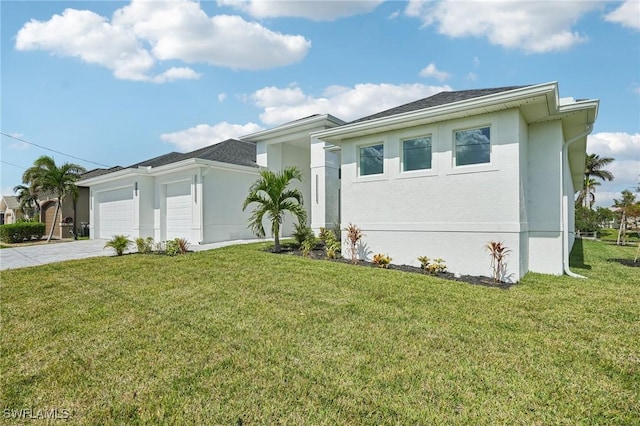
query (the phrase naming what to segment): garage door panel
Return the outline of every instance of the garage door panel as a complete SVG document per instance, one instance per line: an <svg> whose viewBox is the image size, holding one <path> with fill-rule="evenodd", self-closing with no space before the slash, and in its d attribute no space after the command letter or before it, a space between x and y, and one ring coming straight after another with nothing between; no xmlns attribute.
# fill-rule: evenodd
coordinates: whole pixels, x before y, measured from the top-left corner
<svg viewBox="0 0 640 426"><path fill-rule="evenodd" d="M178 183L168 184L166 188L166 233L167 239L184 238L188 240L191 238L192 216L191 184L187 181Z"/></svg>
<svg viewBox="0 0 640 426"><path fill-rule="evenodd" d="M99 238L109 239L116 235L131 235L133 231L134 214L133 203L133 188L129 187L109 191L101 192L99 198L99 230L98 234Z"/></svg>

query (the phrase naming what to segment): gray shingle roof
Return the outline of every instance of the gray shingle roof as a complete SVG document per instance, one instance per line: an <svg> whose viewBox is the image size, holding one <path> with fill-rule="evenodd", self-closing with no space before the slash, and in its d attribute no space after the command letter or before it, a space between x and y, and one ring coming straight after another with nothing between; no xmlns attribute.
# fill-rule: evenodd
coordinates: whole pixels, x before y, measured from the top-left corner
<svg viewBox="0 0 640 426"><path fill-rule="evenodd" d="M184 154L182 159L197 158L251 167L258 167L256 160L256 147L255 143L233 139L229 139L222 142L212 145Z"/></svg>
<svg viewBox="0 0 640 426"><path fill-rule="evenodd" d="M233 164L252 167L258 167L256 160L256 147L255 143L233 139L229 139L224 141L202 148L186 153L173 152L159 156L133 164L125 168L118 166L113 167L109 169L94 169L82 175L81 180L92 178L125 169L134 169L140 167L157 167L189 159L196 158Z"/></svg>
<svg viewBox="0 0 640 426"><path fill-rule="evenodd" d="M509 86L505 87L484 89L465 90L459 91L441 92L432 96L399 106L371 115L353 121L347 124L349 124L367 121L401 114L414 111L435 107L479 97L490 95L497 93L518 89L528 86Z"/></svg>
<svg viewBox="0 0 640 426"><path fill-rule="evenodd" d="M93 169L86 172L81 175L80 178L82 180L91 178L105 174L121 170L124 168L120 166L115 166L107 169L101 168L99 168Z"/></svg>
<svg viewBox="0 0 640 426"><path fill-rule="evenodd" d="M170 152L172 153L165 154L149 159L134 164L127 167L127 168L150 167L157 167L181 160L183 155L182 153L174 152Z"/></svg>

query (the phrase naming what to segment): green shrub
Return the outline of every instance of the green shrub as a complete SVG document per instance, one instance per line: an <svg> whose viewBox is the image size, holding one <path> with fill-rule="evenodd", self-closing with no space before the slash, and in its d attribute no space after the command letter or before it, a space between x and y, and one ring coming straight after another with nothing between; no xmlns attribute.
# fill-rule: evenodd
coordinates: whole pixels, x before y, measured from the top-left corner
<svg viewBox="0 0 640 426"><path fill-rule="evenodd" d="M180 253L180 247L178 242L177 239L173 240L167 240L164 245L165 247L165 254L169 256L174 256Z"/></svg>
<svg viewBox="0 0 640 426"><path fill-rule="evenodd" d="M440 258L433 259L433 262L428 256L421 256L417 258L421 265L420 268L426 273L430 274L441 273L446 272L447 267L444 259Z"/></svg>
<svg viewBox="0 0 640 426"><path fill-rule="evenodd" d="M318 240L313 234L309 236L302 242L301 247L303 256L308 257L313 249L316 247Z"/></svg>
<svg viewBox="0 0 640 426"><path fill-rule="evenodd" d="M298 246L301 247L305 240L312 236L315 237L313 231L307 226L306 222L302 222L295 225L295 229L292 235Z"/></svg>
<svg viewBox="0 0 640 426"><path fill-rule="evenodd" d="M45 232L45 224L41 222L19 222L17 223L0 225L0 241L7 243L17 243L34 239L41 239Z"/></svg>
<svg viewBox="0 0 640 426"><path fill-rule="evenodd" d="M125 250L126 250L134 243L127 236L123 235L114 235L111 240L107 241L104 247L105 248L109 247L115 250L117 256L122 256Z"/></svg>
<svg viewBox="0 0 640 426"><path fill-rule="evenodd" d="M159 242L155 245L156 253L171 256L175 256L179 254L184 254L188 252L190 244L187 239L181 238L174 238L176 239Z"/></svg>
<svg viewBox="0 0 640 426"><path fill-rule="evenodd" d="M146 254L151 253L153 250L154 243L153 242L153 238L151 237L144 238L142 237L138 237L135 241L136 246L139 253Z"/></svg>
<svg viewBox="0 0 640 426"><path fill-rule="evenodd" d="M341 250L341 246L337 236L335 232L332 230L324 228L320 228L320 232L319 236L320 240L324 243L326 258L333 259L337 258L337 253Z"/></svg>

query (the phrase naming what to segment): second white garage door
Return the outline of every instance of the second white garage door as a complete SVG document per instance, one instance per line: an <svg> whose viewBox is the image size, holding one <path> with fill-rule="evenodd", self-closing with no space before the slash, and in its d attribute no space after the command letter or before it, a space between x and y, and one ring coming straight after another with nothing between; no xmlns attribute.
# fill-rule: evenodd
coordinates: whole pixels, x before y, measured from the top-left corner
<svg viewBox="0 0 640 426"><path fill-rule="evenodd" d="M176 238L184 238L188 240L192 243L191 239L192 217L192 208L191 185L189 181L174 183L166 185L166 239L169 240Z"/></svg>
<svg viewBox="0 0 640 426"><path fill-rule="evenodd" d="M110 239L115 235L120 235L131 236L133 232L133 218L134 214L133 203L133 187L127 187L114 190L101 192L99 195L99 205L98 209L99 215L99 228L97 234L99 238L106 239Z"/></svg>

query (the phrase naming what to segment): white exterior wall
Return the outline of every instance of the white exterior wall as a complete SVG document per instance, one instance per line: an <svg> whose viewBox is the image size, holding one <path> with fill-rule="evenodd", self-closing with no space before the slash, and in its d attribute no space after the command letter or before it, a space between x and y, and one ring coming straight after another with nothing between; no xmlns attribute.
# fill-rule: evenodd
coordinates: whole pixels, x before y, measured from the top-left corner
<svg viewBox="0 0 640 426"><path fill-rule="evenodd" d="M309 201L311 208L311 217L310 226L316 234L318 233L321 227L327 228L331 228L335 225L340 226L339 221L339 205L340 183L339 175L340 165L340 153L325 150L326 143L315 138L311 138L311 198Z"/></svg>
<svg viewBox="0 0 640 426"><path fill-rule="evenodd" d="M366 258L370 259L375 253L388 253L393 259L393 263L418 265L417 256L425 255L434 258L444 258L450 271L463 274L490 275L490 258L484 247L491 240L503 241L512 251L508 261L508 273L513 281L520 279L521 233L526 231L526 225L521 224L519 166L520 160L519 145L522 129L522 122L517 109L503 112L383 133L342 142L342 228L352 222L363 229ZM487 125L491 127L491 164L454 167L452 154L454 131ZM432 135L432 169L424 171L401 173L401 139ZM384 171L382 175L357 177L357 152L359 146L384 142ZM343 245L343 254L348 255L348 250Z"/></svg>
<svg viewBox="0 0 640 426"><path fill-rule="evenodd" d="M242 212L242 205L249 191L249 187L259 178L257 169L253 172L217 169L210 169L201 181L203 184L202 199L204 232L202 241L206 243L231 240L255 238L248 226L248 220L255 205L249 205L246 210ZM265 232L269 233L269 228L265 228Z"/></svg>
<svg viewBox="0 0 640 426"><path fill-rule="evenodd" d="M561 156L563 136L560 120L546 123L535 124L529 125L528 164L528 195L527 203L529 234L529 270L536 272L561 275L563 271L562 262L562 231L561 227L562 209L561 199L562 195L562 182L561 178L562 162Z"/></svg>
<svg viewBox="0 0 640 426"><path fill-rule="evenodd" d="M528 164L529 132L528 125L523 116L519 113L519 121L518 128L520 144L519 145L519 210L521 227L520 242L520 277L524 276L529 270L529 233L528 216L527 201L529 197L529 192L528 173L529 168Z"/></svg>
<svg viewBox="0 0 640 426"><path fill-rule="evenodd" d="M302 182L294 181L292 187L298 188L302 192L304 205L307 214L308 224L311 220L312 214L311 204L312 202L311 179L311 156L309 148L287 143L273 143L259 142L256 144L257 150L257 164L273 171L280 171L289 166L296 166L302 172ZM297 220L287 213L281 228L281 236L290 236L294 230ZM270 236L270 229L265 220L265 230L267 235Z"/></svg>

